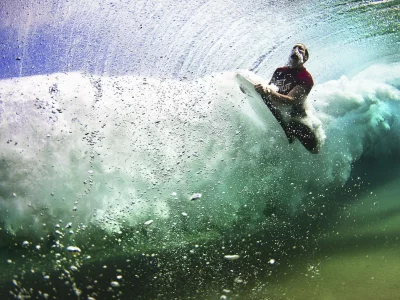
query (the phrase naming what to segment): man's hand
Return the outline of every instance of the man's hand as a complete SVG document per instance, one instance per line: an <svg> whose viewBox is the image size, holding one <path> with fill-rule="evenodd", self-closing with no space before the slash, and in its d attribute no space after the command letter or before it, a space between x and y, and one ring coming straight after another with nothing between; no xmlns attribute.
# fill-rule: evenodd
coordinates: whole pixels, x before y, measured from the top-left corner
<svg viewBox="0 0 400 300"><path fill-rule="evenodd" d="M256 84L254 85L255 89L262 97L266 97L270 101L274 103L279 103L285 105L292 105L296 102L297 103L303 103L307 97L308 93L304 85L297 85L290 91L288 95L284 95L274 91L269 85Z"/></svg>
<svg viewBox="0 0 400 300"><path fill-rule="evenodd" d="M271 93L271 89L268 87L266 87L261 84L257 84L254 86L256 91L262 96L269 96Z"/></svg>

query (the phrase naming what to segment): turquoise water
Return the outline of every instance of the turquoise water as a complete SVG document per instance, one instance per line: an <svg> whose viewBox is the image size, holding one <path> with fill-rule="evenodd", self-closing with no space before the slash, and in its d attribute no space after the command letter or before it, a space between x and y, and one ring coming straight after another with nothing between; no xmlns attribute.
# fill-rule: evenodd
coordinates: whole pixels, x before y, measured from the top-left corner
<svg viewBox="0 0 400 300"><path fill-rule="evenodd" d="M301 1L291 2L195 1L183 4L177 1L90 1L49 2L17 1L0 4L1 59L0 64L0 292L3 298L110 299L396 299L398 261L398 216L400 75L399 54L399 1ZM245 73L256 81L268 80L275 68L285 63L291 45L301 40L310 48L310 59L306 65L316 83L307 101L308 118L323 142L320 155L309 154L299 142L289 145L280 127L254 95L246 95L240 90L236 75Z"/></svg>

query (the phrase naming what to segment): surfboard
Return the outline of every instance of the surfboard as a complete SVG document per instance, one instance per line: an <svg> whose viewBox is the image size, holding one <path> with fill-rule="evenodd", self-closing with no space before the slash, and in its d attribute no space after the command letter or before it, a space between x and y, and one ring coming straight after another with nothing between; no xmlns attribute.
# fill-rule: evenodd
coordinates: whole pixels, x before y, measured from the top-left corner
<svg viewBox="0 0 400 300"><path fill-rule="evenodd" d="M311 153L316 154L319 152L319 148L320 142L316 134L313 129L309 126L301 122L297 119L292 118L288 116L278 107L269 102L267 98L262 96L254 89L255 83L248 78L240 74L236 75L240 90L248 96L253 98L256 97L258 98L258 102L256 105L255 109L260 111L257 113L259 113L263 110L261 106L267 107L282 128L289 142L289 143L293 143L297 138L305 148Z"/></svg>

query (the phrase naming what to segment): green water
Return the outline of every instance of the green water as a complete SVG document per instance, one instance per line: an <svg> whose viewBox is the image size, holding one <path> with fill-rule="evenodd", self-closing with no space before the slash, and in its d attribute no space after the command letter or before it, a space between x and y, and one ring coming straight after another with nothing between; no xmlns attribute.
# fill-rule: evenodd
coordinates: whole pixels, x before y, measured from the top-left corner
<svg viewBox="0 0 400 300"><path fill-rule="evenodd" d="M47 293L51 299L84 298L89 296L101 299L115 298L120 299L218 299L224 295L230 299L398 299L400 262L400 244L399 239L400 213L398 177L397 170L384 174L379 181L371 183L372 176L367 176L362 168L358 168L340 195L330 198L318 207L308 207L306 215L299 217L280 215L266 218L260 225L260 229L251 234L242 235L239 226L227 234L210 230L209 234L188 232L183 236L180 244L161 246L157 240L152 239L150 232L131 248L115 240L84 249L85 253L78 256L61 254L59 263L55 264L56 250L50 250L39 257L23 250L13 255L11 264L2 263L2 295L6 296L9 290L18 295L28 295L40 298L40 292ZM241 254L238 260L228 261L223 257L227 254ZM119 287L109 286L118 275L122 276ZM384 171L385 167L379 167L379 163L366 164L375 170ZM17 287L10 285L11 278L16 279ZM70 266L77 266L79 271L72 271ZM44 280L45 275L50 276L50 280ZM91 233L97 237L99 233Z"/></svg>

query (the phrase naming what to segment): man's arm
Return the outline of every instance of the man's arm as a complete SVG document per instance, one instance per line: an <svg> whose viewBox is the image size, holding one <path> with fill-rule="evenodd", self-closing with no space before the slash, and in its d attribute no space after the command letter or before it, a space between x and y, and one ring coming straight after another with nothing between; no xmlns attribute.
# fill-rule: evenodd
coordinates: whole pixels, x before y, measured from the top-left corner
<svg viewBox="0 0 400 300"><path fill-rule="evenodd" d="M271 89L260 84L258 84L254 86L256 90L261 96L266 97L274 104L292 105L299 102L304 102L309 92L306 86L304 85L298 85L296 86L286 95L281 94Z"/></svg>

